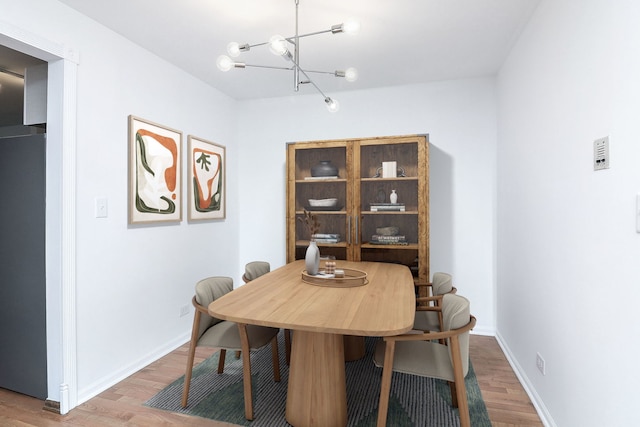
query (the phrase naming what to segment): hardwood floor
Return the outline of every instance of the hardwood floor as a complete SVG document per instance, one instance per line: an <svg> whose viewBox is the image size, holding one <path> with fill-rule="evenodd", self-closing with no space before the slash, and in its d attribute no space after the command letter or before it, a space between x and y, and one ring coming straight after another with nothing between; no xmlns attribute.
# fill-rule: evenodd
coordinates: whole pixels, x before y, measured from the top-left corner
<svg viewBox="0 0 640 427"><path fill-rule="evenodd" d="M195 426L233 426L230 424L202 419L145 407L143 403L174 380L184 374L188 346L184 345L176 350L88 401L82 404L63 416L45 409L43 401L5 390L0 388L0 426L33 427L59 426L63 425L92 427L184 425ZM471 358L493 427L520 426L543 426L532 404L517 379L495 339L491 337L471 335L470 348ZM195 363L199 363L214 352L210 349L197 348Z"/></svg>
<svg viewBox="0 0 640 427"><path fill-rule="evenodd" d="M490 419L494 427L523 426L544 426L528 396L521 385L494 337L471 335L470 340L470 356Z"/></svg>

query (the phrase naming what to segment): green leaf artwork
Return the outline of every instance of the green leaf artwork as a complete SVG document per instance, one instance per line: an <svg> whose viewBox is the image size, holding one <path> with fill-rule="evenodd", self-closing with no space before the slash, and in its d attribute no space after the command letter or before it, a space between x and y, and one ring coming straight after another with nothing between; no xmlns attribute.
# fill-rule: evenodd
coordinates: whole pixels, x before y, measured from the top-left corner
<svg viewBox="0 0 640 427"><path fill-rule="evenodd" d="M201 153L200 158L199 156L197 160L196 158L196 163L200 163L200 168L209 171L209 165L211 165L209 158L211 156L204 153Z"/></svg>

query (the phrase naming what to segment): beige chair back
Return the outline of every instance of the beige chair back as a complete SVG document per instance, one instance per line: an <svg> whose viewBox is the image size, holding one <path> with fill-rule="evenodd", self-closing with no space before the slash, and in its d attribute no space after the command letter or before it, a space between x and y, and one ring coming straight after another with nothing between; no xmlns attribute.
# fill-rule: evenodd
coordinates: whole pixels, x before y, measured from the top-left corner
<svg viewBox="0 0 640 427"><path fill-rule="evenodd" d="M263 261L254 261L246 264L245 271L243 279L248 282L257 278L269 272L270 272L270 263Z"/></svg>
<svg viewBox="0 0 640 427"><path fill-rule="evenodd" d="M195 298L197 303L206 308L212 302L233 290L233 280L228 277L223 277L217 276L215 277L210 277L200 280L195 287ZM204 332L212 326L222 321L222 320L208 315L202 312L199 326L198 339L201 337Z"/></svg>
<svg viewBox="0 0 640 427"><path fill-rule="evenodd" d="M442 307L443 321L443 327L445 331L461 328L469 323L470 315L470 303L465 297L455 294L445 294L443 297ZM465 377L469 367L469 330L457 336L459 340L462 366Z"/></svg>
<svg viewBox="0 0 640 427"><path fill-rule="evenodd" d="M433 274L432 283L432 291L434 296L438 295L442 295L450 292L453 288L452 281L452 277L450 274L442 272L437 272Z"/></svg>

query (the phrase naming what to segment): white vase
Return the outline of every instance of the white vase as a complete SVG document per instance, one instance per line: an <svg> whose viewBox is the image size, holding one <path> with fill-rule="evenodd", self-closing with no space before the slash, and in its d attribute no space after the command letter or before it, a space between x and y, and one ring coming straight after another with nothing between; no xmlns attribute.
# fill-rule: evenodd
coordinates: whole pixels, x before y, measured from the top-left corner
<svg viewBox="0 0 640 427"><path fill-rule="evenodd" d="M396 190L390 190L392 191L389 198L390 198L390 202L394 204L398 202L397 201L398 196L396 192Z"/></svg>
<svg viewBox="0 0 640 427"><path fill-rule="evenodd" d="M305 258L305 263L307 274L311 275L315 275L318 273L320 256L319 249L315 241L311 241L306 251Z"/></svg>

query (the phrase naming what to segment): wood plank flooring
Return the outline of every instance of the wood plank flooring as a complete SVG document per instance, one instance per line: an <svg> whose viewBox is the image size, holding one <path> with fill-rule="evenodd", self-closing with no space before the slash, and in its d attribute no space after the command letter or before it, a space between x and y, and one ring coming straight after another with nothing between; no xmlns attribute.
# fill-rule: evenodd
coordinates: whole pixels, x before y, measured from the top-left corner
<svg viewBox="0 0 640 427"><path fill-rule="evenodd" d="M63 416L45 409L43 401L5 390L0 388L0 426L35 427L62 426L112 427L117 426L173 426L178 425L222 427L232 425L145 407L143 403L174 380L184 374L188 346L184 345L95 397L73 409L68 414ZM543 426L534 408L508 363L495 338L491 337L471 335L470 348L471 358L493 427L522 426ZM195 363L199 363L214 352L210 349L198 348Z"/></svg>
<svg viewBox="0 0 640 427"><path fill-rule="evenodd" d="M504 355L499 345L494 337L471 335L470 340L470 356L489 416L493 426L498 427L525 426L530 427L543 425L534 407Z"/></svg>

